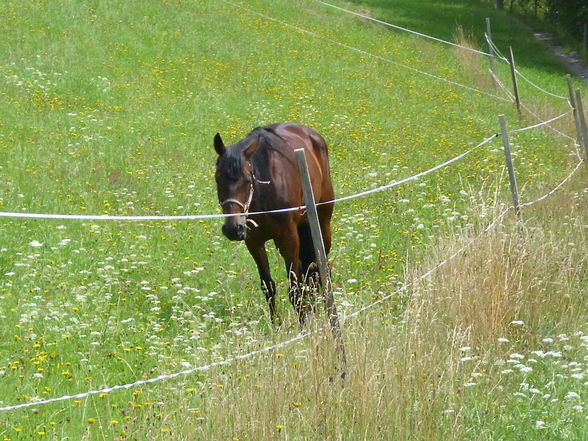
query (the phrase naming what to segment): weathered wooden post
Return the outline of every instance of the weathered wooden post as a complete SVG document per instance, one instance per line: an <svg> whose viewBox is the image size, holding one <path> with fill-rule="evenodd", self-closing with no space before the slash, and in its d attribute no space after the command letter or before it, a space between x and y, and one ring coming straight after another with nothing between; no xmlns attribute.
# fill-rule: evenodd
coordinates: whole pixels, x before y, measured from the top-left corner
<svg viewBox="0 0 588 441"><path fill-rule="evenodd" d="M517 79L516 74L516 70L512 48L513 47L509 46L509 52L508 61L511 68L511 73L513 85L515 101L519 115L521 112L521 106L519 93Z"/></svg>
<svg viewBox="0 0 588 441"><path fill-rule="evenodd" d="M518 189L516 178L514 172L514 168L512 162L509 139L508 134L506 128L506 123L504 115L500 115L499 119L502 136L503 144L505 155L506 163L508 171L510 186L511 191L513 200L513 205L515 212L520 224L522 225L522 217L520 207Z"/></svg>
<svg viewBox="0 0 588 441"><path fill-rule="evenodd" d="M574 121L576 130L576 136L578 144L582 147L583 143L582 134L580 126L578 111L575 98L572 83L571 75L569 73L566 77L568 86L569 94L569 101L572 108Z"/></svg>
<svg viewBox="0 0 588 441"><path fill-rule="evenodd" d="M495 56L494 49L492 41L491 25L489 16L485 19L486 21L486 37L488 41L489 51L490 56L489 57L489 62L490 70L493 74L495 72L494 57ZM493 80L494 82L494 77Z"/></svg>
<svg viewBox="0 0 588 441"><path fill-rule="evenodd" d="M334 299L328 268L327 258L317 212L304 149L300 148L295 150L304 196L307 214L311 232L322 288L324 295L326 309L332 333L337 346L343 367L346 370L346 360L345 349L339 320Z"/></svg>
<svg viewBox="0 0 588 441"><path fill-rule="evenodd" d="M584 149L584 161L586 166L588 166L588 133L585 116L584 112L583 105L581 98L580 90L576 88L575 93L575 103L577 107L578 122L580 127L582 142Z"/></svg>

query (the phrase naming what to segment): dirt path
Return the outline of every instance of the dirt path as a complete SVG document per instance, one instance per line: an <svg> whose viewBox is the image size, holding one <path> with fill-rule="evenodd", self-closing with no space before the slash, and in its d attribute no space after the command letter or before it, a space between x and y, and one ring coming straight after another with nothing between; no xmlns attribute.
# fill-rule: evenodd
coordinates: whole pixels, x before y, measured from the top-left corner
<svg viewBox="0 0 588 441"><path fill-rule="evenodd" d="M576 52L567 53L563 46L557 44L554 39L553 35L549 33L534 33L535 37L549 47L562 61L570 71L572 73L583 80L588 85L588 65L583 63L578 53Z"/></svg>

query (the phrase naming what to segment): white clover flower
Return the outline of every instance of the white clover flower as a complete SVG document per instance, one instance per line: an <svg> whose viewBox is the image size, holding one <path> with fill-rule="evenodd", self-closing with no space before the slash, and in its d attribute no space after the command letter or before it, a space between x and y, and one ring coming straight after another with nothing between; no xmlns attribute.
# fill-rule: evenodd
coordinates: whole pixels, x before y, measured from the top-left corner
<svg viewBox="0 0 588 441"><path fill-rule="evenodd" d="M579 399L580 397L578 393L571 391L567 393L565 397L566 400L570 400Z"/></svg>
<svg viewBox="0 0 588 441"><path fill-rule="evenodd" d="M534 427L537 429L541 429L545 428L546 423L544 421L540 420L538 420L537 422L536 420Z"/></svg>

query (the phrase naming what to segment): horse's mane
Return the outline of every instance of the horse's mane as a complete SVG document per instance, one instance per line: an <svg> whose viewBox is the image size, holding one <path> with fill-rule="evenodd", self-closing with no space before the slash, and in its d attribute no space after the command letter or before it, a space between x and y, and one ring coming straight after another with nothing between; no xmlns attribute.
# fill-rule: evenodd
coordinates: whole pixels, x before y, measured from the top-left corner
<svg viewBox="0 0 588 441"><path fill-rule="evenodd" d="M257 137L259 140L259 144L251 159L254 174L258 180L265 181L270 181L268 165L270 151L281 151L285 144L284 140L274 131L272 127L268 126L264 127L257 127L250 132L247 137L226 149L225 153L219 159L218 165L224 179L231 181L237 181L243 174L243 152Z"/></svg>

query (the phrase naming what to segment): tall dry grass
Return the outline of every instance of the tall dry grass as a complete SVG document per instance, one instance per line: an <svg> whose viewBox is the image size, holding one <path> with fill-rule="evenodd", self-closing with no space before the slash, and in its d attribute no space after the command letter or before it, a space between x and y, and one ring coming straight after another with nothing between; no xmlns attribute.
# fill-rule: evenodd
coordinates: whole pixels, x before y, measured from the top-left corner
<svg viewBox="0 0 588 441"><path fill-rule="evenodd" d="M525 228L521 231L510 212L496 228L483 233L484 223L433 245L424 263L410 266L406 279L414 279L402 316L391 316L385 306L374 308L346 322L344 331L348 362L344 379L326 322L318 316L310 326L313 336L271 353L221 368L192 383L192 393L171 391L158 399L175 411L161 411L167 420L143 420L155 435L160 427L170 427L174 439L239 440L462 440L492 440L492 422L485 422L482 414L472 418L471 410L481 403L508 403L511 397L501 392L500 380L492 377L499 339L531 348L541 336L578 329L586 322L587 256L586 229L588 206L584 172L578 191L556 196L541 205L525 210ZM474 244L426 278L418 281L417 276L474 240ZM487 378L487 386L470 387L481 374ZM272 338L281 339L291 336L290 330L277 330ZM260 335L260 340L268 344L272 336ZM150 432L141 425L137 427L137 434Z"/></svg>
<svg viewBox="0 0 588 441"><path fill-rule="evenodd" d="M471 32L466 31L462 26L458 25L455 30L454 37L454 42L463 48L456 47L454 52L457 62L457 66L462 75L469 80L476 86L485 89L493 89L494 83L488 71L488 60L483 56L467 49L481 50L478 46L474 37Z"/></svg>

